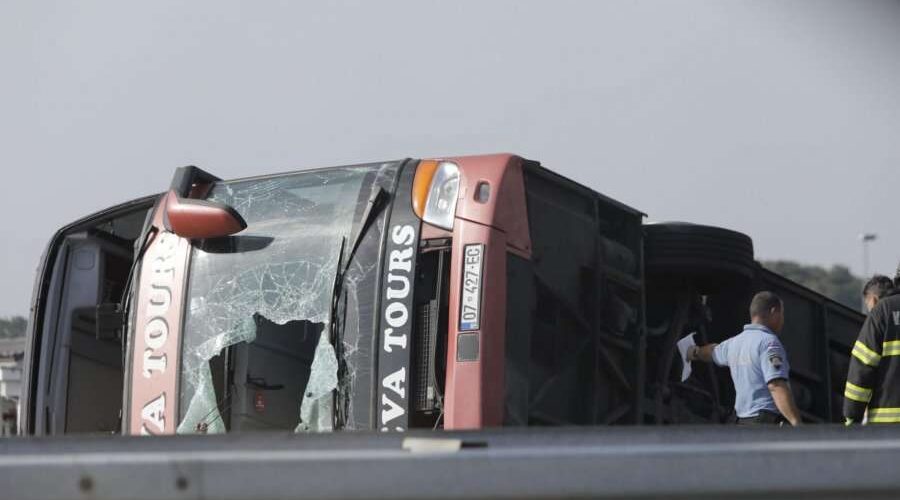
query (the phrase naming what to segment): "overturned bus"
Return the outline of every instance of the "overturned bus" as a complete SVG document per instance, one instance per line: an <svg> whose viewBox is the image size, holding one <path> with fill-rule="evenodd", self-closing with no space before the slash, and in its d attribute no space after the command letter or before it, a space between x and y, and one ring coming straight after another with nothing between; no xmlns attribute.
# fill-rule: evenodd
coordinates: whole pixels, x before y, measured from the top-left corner
<svg viewBox="0 0 900 500"><path fill-rule="evenodd" d="M20 428L26 434L102 433L151 434L241 432L263 430L310 432L345 430L467 429L506 426L696 423L728 423L734 396L727 370L708 365L681 383L676 340L693 331L701 341L720 341L740 331L752 293L771 288L785 298L788 319L782 336L791 360L793 388L806 421L836 422L850 349L863 319L862 315L764 269L755 262L749 237L726 229L680 223L644 224L642 213L515 155L493 155L372 163L225 181L192 166L178 169L168 192L112 207L62 228L51 240L35 281Z"/></svg>

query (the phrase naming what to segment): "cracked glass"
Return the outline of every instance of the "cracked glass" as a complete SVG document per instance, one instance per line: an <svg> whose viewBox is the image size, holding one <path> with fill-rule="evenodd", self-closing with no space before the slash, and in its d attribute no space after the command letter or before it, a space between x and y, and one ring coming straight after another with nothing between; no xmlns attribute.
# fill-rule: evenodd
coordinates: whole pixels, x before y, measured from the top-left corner
<svg viewBox="0 0 900 500"><path fill-rule="evenodd" d="M338 268L342 238L350 239L375 185L385 185L397 169L388 164L320 170L254 180L217 183L207 198L230 205L247 220L248 228L236 236L196 242L192 251L182 348L179 433L211 433L288 428L297 432L326 432L333 429L336 387L350 388L355 376L355 344L362 338L358 316L346 314L346 302L358 294L357 284L377 268L376 258L356 258L346 275L343 317L356 331L335 350L330 334L332 288ZM380 219L366 232L367 241L379 242L384 220ZM349 401L339 401L339 406L349 406Z"/></svg>

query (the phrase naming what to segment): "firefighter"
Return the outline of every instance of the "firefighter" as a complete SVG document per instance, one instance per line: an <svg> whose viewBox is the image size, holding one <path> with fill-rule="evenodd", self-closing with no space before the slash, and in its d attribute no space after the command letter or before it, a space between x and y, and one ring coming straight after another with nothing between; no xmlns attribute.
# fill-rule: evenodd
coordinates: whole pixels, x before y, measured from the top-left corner
<svg viewBox="0 0 900 500"><path fill-rule="evenodd" d="M719 344L715 343L689 349L687 356L689 361L698 360L728 367L735 387L735 409L738 424L746 425L759 424L781 424L786 421L795 427L801 424L800 413L795 403L788 380L789 366L785 350L777 336L784 326L784 303L775 293L764 291L753 296L750 307L751 323L746 325L741 333Z"/></svg>
<svg viewBox="0 0 900 500"><path fill-rule="evenodd" d="M895 285L890 278L886 276L875 274L864 286L862 294L867 313L870 313L880 299L888 294Z"/></svg>
<svg viewBox="0 0 900 500"><path fill-rule="evenodd" d="M900 290L896 285L900 284L900 272L894 280L895 287L874 303L866 320L852 349L844 396L843 414L847 425L861 422L868 409L868 423L900 423L900 380L897 380L897 372L900 368Z"/></svg>

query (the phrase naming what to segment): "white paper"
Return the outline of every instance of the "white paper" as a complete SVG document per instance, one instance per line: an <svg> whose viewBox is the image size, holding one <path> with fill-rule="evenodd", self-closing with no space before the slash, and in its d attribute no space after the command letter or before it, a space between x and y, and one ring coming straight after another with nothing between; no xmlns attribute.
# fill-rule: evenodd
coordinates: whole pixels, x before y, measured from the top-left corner
<svg viewBox="0 0 900 500"><path fill-rule="evenodd" d="M683 382L687 380L691 374L692 369L691 362L687 359L687 355L689 348L696 345L694 338L696 332L692 332L677 342L677 347L683 363L683 368L681 380Z"/></svg>

